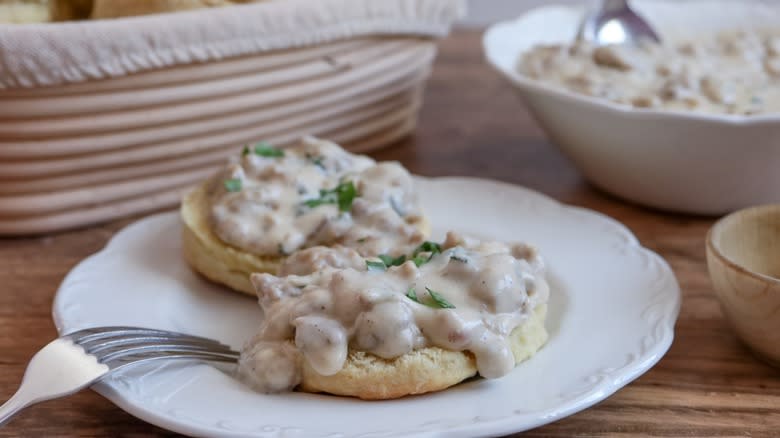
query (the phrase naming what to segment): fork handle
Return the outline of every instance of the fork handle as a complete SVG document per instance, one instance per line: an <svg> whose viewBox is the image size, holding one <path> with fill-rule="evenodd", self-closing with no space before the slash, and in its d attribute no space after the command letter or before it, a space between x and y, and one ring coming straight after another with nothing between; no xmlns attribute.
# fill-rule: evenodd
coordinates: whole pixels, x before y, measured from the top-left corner
<svg viewBox="0 0 780 438"><path fill-rule="evenodd" d="M19 389L7 402L0 407L0 425L4 424L15 414L26 407L36 403L71 394L90 385L109 371L108 366L97 362L94 357L87 355L81 347L77 346L69 339L59 338L41 349L30 361Z"/></svg>
<svg viewBox="0 0 780 438"><path fill-rule="evenodd" d="M6 423L17 413L29 405L30 403L24 399L21 388L14 394L15 395L0 407L0 426L2 426Z"/></svg>

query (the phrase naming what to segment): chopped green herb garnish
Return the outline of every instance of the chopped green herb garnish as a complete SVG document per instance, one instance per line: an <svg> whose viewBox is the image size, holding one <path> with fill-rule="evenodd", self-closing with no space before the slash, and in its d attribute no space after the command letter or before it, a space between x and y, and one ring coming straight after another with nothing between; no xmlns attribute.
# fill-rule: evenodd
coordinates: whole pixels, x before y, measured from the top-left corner
<svg viewBox="0 0 780 438"><path fill-rule="evenodd" d="M357 243L364 243L368 240L366 239L368 238L365 237L357 239Z"/></svg>
<svg viewBox="0 0 780 438"><path fill-rule="evenodd" d="M386 266L383 261L372 261L366 260L366 265L368 270L371 271L385 271L387 267Z"/></svg>
<svg viewBox="0 0 780 438"><path fill-rule="evenodd" d="M348 182L340 185L337 189L338 193L338 203L340 211L347 212L351 210L353 201L357 195L357 190L355 186L352 182Z"/></svg>
<svg viewBox="0 0 780 438"><path fill-rule="evenodd" d="M420 302L418 298L414 287L410 287L406 294L406 298L407 297L413 301L419 303L421 303Z"/></svg>
<svg viewBox="0 0 780 438"><path fill-rule="evenodd" d="M323 171L327 170L324 164L324 161L325 157L323 156L316 156L309 153L306 153L305 157L308 160L314 165L318 167Z"/></svg>
<svg viewBox="0 0 780 438"><path fill-rule="evenodd" d="M418 268L419 267L425 264L430 261L432 257L428 257L421 255L416 255L412 260L415 264Z"/></svg>
<svg viewBox="0 0 780 438"><path fill-rule="evenodd" d="M386 255L379 255L378 258L383 262L385 266L392 266L393 260L394 259L390 256Z"/></svg>
<svg viewBox="0 0 780 438"><path fill-rule="evenodd" d="M240 192L242 189L242 180L233 178L235 179L230 179L226 180L223 182L225 189L229 192Z"/></svg>
<svg viewBox="0 0 780 438"><path fill-rule="evenodd" d="M245 145L242 151L242 156L246 156L250 154L250 150L248 145Z"/></svg>
<svg viewBox="0 0 780 438"><path fill-rule="evenodd" d="M435 291L427 287L426 286L426 290L430 296L432 300L434 305L429 304L429 306L434 307L445 309L453 309L456 307L445 299L442 295Z"/></svg>
<svg viewBox="0 0 780 438"><path fill-rule="evenodd" d="M284 151L276 148L265 142L261 142L254 146L254 154L259 156L273 158L278 158L286 156Z"/></svg>
<svg viewBox="0 0 780 438"><path fill-rule="evenodd" d="M416 256L421 253L426 252L433 254L441 253L441 246L434 242L427 241L422 244L414 251L413 255Z"/></svg>
<svg viewBox="0 0 780 438"><path fill-rule="evenodd" d="M358 195L357 190L353 182L349 181L343 183L331 190L320 190L320 198L306 201L303 204L311 208L313 208L327 204L337 204L340 211L345 212L350 211L354 200Z"/></svg>
<svg viewBox="0 0 780 438"><path fill-rule="evenodd" d="M450 259L453 260L463 263L468 263L468 260L465 258L454 255L452 255L451 254Z"/></svg>
<svg viewBox="0 0 780 438"><path fill-rule="evenodd" d="M323 170L327 170L324 164L324 157L320 156L316 157L312 156L308 156L309 160L313 163L312 164L318 167Z"/></svg>
<svg viewBox="0 0 780 438"><path fill-rule="evenodd" d="M384 254L377 257L382 260L387 267L394 266L399 266L403 264L406 260L406 256L402 255L396 258L394 258L391 256Z"/></svg>
<svg viewBox="0 0 780 438"><path fill-rule="evenodd" d="M427 263L432 259L434 255L441 253L441 246L433 242L427 241L422 244L414 251L412 255L411 260L413 260L417 267L419 267ZM429 253L428 256L421 255L424 253Z"/></svg>
<svg viewBox="0 0 780 438"><path fill-rule="evenodd" d="M304 203L307 207L314 208L318 207L322 205L331 204L337 204L337 197L333 193L329 193L321 190L320 194L321 198L305 201Z"/></svg>
<svg viewBox="0 0 780 438"><path fill-rule="evenodd" d="M278 245L278 253L283 256L285 256L289 255L285 250L283 245L284 244L280 243Z"/></svg>
<svg viewBox="0 0 780 438"><path fill-rule="evenodd" d="M455 307L440 294L427 287L425 289L428 293L431 298L431 300L427 302L421 302L416 292L414 287L412 285L404 296L415 302L432 308L445 309L454 309Z"/></svg>

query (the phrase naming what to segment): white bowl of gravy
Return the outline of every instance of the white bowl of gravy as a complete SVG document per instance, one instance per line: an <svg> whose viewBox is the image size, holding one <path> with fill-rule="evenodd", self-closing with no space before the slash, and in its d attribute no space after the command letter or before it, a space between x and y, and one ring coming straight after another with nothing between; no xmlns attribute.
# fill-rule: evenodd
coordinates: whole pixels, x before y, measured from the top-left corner
<svg viewBox="0 0 780 438"><path fill-rule="evenodd" d="M594 185L618 197L658 209L697 214L718 215L755 205L780 202L780 83L780 32L770 30L780 19L780 6L764 2L732 2L720 0L703 0L687 2L639 0L632 4L660 33L665 47L641 47L634 52L621 47L595 53L595 48L573 44L584 9L549 5L532 11L515 20L497 24L485 33L484 46L488 61L511 82L549 136Z"/></svg>

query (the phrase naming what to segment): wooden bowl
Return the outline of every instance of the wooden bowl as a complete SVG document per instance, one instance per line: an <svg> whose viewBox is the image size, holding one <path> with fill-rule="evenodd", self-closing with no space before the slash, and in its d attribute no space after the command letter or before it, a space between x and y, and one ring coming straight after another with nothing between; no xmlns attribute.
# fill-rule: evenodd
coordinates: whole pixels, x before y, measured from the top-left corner
<svg viewBox="0 0 780 438"><path fill-rule="evenodd" d="M714 288L725 314L741 339L761 358L776 366L780 366L780 205L769 205L742 210L724 218L714 225L707 236L707 262Z"/></svg>

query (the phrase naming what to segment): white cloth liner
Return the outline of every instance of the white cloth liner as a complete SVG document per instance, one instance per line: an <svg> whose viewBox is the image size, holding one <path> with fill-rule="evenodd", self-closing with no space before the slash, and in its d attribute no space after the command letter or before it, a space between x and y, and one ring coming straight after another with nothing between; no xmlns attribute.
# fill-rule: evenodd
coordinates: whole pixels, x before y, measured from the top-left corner
<svg viewBox="0 0 780 438"><path fill-rule="evenodd" d="M269 2L183 12L108 20L20 25L0 25L0 89L52 86L118 77L160 68L213 61L239 56L256 55L271 50L296 48L364 35L416 35L434 37L445 35L454 21L465 16L465 0L279 0Z"/></svg>

